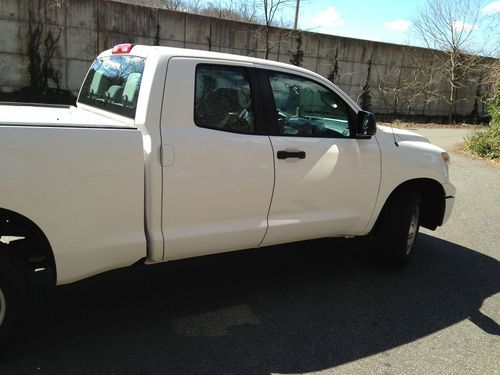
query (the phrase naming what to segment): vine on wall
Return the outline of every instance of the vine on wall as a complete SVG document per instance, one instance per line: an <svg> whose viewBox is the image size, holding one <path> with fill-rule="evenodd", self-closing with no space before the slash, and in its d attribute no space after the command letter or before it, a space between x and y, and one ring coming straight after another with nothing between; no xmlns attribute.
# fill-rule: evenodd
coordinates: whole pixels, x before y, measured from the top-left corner
<svg viewBox="0 0 500 375"><path fill-rule="evenodd" d="M297 44L295 50L291 52L291 54L290 63L296 66L301 66L303 59L304 53L302 49L301 50L302 42L302 34L298 32L293 38Z"/></svg>
<svg viewBox="0 0 500 375"><path fill-rule="evenodd" d="M59 53L59 44L61 37L61 28L57 28L55 32L48 26L46 20L42 17L46 12L46 7L60 7L65 5L62 0L32 0L29 2L27 31L24 36L28 60L26 68L29 76L29 85L9 93L0 93L0 100L5 101L50 103L73 104L76 99L70 91L61 89L61 73L56 66L54 59Z"/></svg>

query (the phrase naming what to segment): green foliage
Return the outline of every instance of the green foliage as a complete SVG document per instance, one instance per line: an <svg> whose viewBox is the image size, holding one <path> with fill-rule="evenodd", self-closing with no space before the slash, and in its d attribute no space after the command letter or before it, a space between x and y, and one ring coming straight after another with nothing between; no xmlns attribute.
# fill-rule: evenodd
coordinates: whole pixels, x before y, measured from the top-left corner
<svg viewBox="0 0 500 375"><path fill-rule="evenodd" d="M495 94L488 100L487 105L487 110L491 117L491 125L499 124L500 122L500 85L496 90Z"/></svg>
<svg viewBox="0 0 500 375"><path fill-rule="evenodd" d="M498 88L495 94L488 102L488 111L491 116L491 121L489 126L486 130L480 131L476 131L465 139L465 149L474 154L484 157L492 159L500 158L500 88Z"/></svg>
<svg viewBox="0 0 500 375"><path fill-rule="evenodd" d="M466 138L465 148L470 152L486 158L495 159L500 158L500 123L498 122L495 124L491 124L487 130L483 131L476 131L471 135Z"/></svg>

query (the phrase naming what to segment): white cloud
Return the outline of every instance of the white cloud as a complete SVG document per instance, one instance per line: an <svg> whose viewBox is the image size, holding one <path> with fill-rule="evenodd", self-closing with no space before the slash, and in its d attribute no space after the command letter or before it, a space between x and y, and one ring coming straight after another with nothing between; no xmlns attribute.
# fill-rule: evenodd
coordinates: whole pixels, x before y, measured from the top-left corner
<svg viewBox="0 0 500 375"><path fill-rule="evenodd" d="M497 13L500 13L500 1L494 1L482 8L482 12L488 15L493 15Z"/></svg>
<svg viewBox="0 0 500 375"><path fill-rule="evenodd" d="M386 22L384 23L384 27L392 31L404 32L405 31L411 26L411 22L407 20L403 19L397 19L397 20Z"/></svg>
<svg viewBox="0 0 500 375"><path fill-rule="evenodd" d="M458 20L453 22L453 28L454 30L459 32L462 31L473 31L478 29L478 26L475 24L467 23L462 21L458 21Z"/></svg>
<svg viewBox="0 0 500 375"><path fill-rule="evenodd" d="M316 12L310 21L306 22L305 29L310 29L313 31L327 32L331 31L337 27L341 26L345 23L340 14L335 7L331 6L323 10Z"/></svg>

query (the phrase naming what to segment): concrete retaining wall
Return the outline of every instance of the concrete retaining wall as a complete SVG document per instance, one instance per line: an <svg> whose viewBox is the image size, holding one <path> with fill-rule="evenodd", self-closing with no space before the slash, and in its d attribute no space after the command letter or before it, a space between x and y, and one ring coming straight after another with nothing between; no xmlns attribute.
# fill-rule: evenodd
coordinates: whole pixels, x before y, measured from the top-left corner
<svg viewBox="0 0 500 375"><path fill-rule="evenodd" d="M90 63L99 52L118 43L129 42L208 50L260 57L264 57L266 52L265 31L263 26L132 5L106 0L66 0L61 7L50 6L48 0L1 0L0 7L0 89L4 93L29 85L27 49L27 37L30 22L43 22L45 35L49 30L56 36L60 35L54 60L54 65L60 73L61 87L77 92ZM430 54L428 50L306 32L296 33L290 30L272 29L270 59L289 63L293 54L300 50L304 54L300 65L327 77L335 76L334 82L359 102L369 103L369 109L380 115L409 116L445 116L448 112L448 105L442 101L427 103L424 96L420 96L409 107L407 99L413 92L398 94L394 87L408 78L415 76L416 66L406 58L410 50L424 57ZM473 111L474 101L478 88L471 84L459 90L458 96L462 99L457 105L457 114L468 115ZM439 87L444 93L448 90L445 81ZM30 20L29 7L34 11ZM485 110L479 105L479 115Z"/></svg>

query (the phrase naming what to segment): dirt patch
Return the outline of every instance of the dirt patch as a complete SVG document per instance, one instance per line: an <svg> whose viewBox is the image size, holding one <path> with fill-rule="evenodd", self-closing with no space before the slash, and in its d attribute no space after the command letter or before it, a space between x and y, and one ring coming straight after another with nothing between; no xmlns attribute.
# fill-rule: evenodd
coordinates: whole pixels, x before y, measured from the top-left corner
<svg viewBox="0 0 500 375"><path fill-rule="evenodd" d="M469 157L475 160L481 160L486 162L490 165L495 167L500 170L500 160L498 159L493 159L485 158L469 152L465 150L462 142L462 144L458 145L461 147L457 147L453 152Z"/></svg>
<svg viewBox="0 0 500 375"><path fill-rule="evenodd" d="M455 124L449 125L434 123L420 123L402 122L396 121L398 122L386 123L379 123L382 125L392 126L396 128L402 128L407 129L416 128L414 129L422 128L426 128L433 129L431 128L448 129L484 129L488 127L483 125L463 124Z"/></svg>

